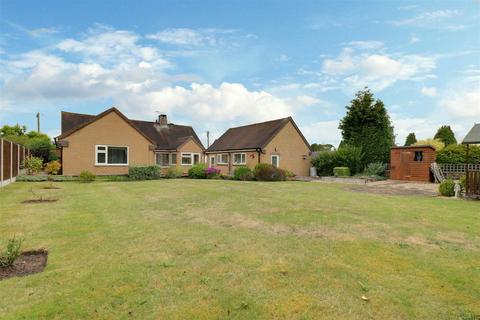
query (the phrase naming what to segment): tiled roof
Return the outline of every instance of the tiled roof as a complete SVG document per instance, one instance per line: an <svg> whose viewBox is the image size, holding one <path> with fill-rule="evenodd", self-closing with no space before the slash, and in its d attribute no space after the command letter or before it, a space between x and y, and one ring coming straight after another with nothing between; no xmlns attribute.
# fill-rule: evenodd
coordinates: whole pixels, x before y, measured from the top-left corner
<svg viewBox="0 0 480 320"><path fill-rule="evenodd" d="M61 112L61 124L62 134L57 138L62 139L74 132L103 116L108 113L114 111L120 114L126 121L147 138L156 144L156 149L167 150L175 150L191 137L195 141L203 148L203 145L198 137L192 127L188 126L172 124L164 125L159 125L158 123L154 122L135 120L128 119L115 108L111 108L98 115L93 115L65 112Z"/></svg>

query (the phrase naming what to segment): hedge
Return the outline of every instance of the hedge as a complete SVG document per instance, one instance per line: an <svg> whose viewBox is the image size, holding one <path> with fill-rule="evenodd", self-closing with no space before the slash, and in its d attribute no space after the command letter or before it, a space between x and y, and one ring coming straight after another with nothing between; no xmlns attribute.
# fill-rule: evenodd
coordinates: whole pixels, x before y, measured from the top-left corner
<svg viewBox="0 0 480 320"><path fill-rule="evenodd" d="M129 167L128 175L131 180L150 180L159 179L160 177L160 168L161 167L153 165L155 166L147 166Z"/></svg>

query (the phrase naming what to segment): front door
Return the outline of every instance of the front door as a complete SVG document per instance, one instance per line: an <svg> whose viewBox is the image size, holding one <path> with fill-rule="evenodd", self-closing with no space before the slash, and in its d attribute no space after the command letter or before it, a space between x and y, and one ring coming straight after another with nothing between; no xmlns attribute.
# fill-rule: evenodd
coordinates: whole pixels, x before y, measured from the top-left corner
<svg viewBox="0 0 480 320"><path fill-rule="evenodd" d="M215 156L210 156L209 167L214 167L215 165Z"/></svg>

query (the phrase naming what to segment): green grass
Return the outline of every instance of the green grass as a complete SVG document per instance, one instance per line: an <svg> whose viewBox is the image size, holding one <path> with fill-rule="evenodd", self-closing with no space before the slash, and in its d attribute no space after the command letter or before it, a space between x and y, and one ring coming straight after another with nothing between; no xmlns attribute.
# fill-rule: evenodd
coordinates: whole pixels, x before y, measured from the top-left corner
<svg viewBox="0 0 480 320"><path fill-rule="evenodd" d="M425 197L384 196L344 190L342 185L298 182L270 183L179 179L139 182L53 183L62 189L42 190L48 183L18 182L0 190L0 240L3 244L14 234L24 236L24 250L43 248L50 250L47 268L40 274L0 281L0 319L11 319L325 319L472 319L480 313L480 203ZM58 198L59 202L44 204L21 204L34 196L28 191L32 188L45 197ZM362 294L369 298L368 302L362 300Z"/></svg>

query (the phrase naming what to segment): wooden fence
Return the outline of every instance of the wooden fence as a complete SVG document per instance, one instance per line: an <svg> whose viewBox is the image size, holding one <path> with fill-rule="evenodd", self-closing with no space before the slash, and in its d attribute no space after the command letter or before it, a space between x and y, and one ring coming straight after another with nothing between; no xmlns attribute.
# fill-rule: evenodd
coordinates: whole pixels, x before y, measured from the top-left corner
<svg viewBox="0 0 480 320"><path fill-rule="evenodd" d="M14 181L17 176L21 173L21 167L24 159L30 156L30 150L23 146L0 138L0 188Z"/></svg>
<svg viewBox="0 0 480 320"><path fill-rule="evenodd" d="M457 179L466 174L467 164L438 164L438 165L442 171L442 172L446 178L450 178ZM468 164L468 171L475 172L480 172L480 164Z"/></svg>
<svg viewBox="0 0 480 320"><path fill-rule="evenodd" d="M479 197L480 195L480 171L470 171L467 173L466 180L466 192L467 196L475 196Z"/></svg>

